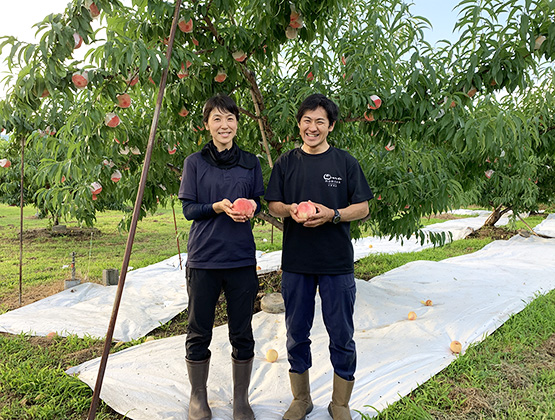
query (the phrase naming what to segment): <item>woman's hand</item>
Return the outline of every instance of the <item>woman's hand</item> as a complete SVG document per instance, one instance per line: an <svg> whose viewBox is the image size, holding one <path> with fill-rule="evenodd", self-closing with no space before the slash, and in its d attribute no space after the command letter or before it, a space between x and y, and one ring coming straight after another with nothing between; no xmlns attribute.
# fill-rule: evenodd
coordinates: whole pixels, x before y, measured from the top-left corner
<svg viewBox="0 0 555 420"><path fill-rule="evenodd" d="M217 214L224 212L233 220L236 222L245 222L252 218L254 214L256 207L256 202L253 200L249 200L253 206L252 210L249 214L245 215L244 213L233 210L233 203L227 199L222 200L214 203L213 207Z"/></svg>

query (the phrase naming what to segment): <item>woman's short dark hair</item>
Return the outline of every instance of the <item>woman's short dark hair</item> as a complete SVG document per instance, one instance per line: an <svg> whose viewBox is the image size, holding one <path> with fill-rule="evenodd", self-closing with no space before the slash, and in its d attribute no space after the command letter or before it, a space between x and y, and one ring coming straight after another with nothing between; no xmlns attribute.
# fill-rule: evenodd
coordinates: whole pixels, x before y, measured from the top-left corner
<svg viewBox="0 0 555 420"><path fill-rule="evenodd" d="M297 122L300 122L302 118L307 111L312 111L320 107L324 109L327 115L329 121L330 127L338 118L339 114L339 110L337 105L331 100L322 94L312 94L305 99L301 104L299 108L296 116Z"/></svg>
<svg viewBox="0 0 555 420"><path fill-rule="evenodd" d="M226 95L222 94L219 94L214 96L207 100L203 108L203 122L206 123L208 122L210 114L214 109L218 109L222 111L226 111L231 113L235 115L237 121L239 121L239 111L238 107L233 99Z"/></svg>

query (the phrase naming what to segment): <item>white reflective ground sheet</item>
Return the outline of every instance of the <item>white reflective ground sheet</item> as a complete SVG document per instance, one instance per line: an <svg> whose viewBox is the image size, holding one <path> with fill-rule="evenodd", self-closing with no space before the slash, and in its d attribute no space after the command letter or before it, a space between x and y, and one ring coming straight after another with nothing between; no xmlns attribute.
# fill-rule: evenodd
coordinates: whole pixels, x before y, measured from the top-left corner
<svg viewBox="0 0 555 420"><path fill-rule="evenodd" d="M416 260L368 281L357 280L357 297L355 311L355 338L358 354L356 380L350 404L354 419L360 418L358 411L371 415L376 414L370 405L380 410L407 394L451 363L456 357L448 348L452 340L462 342L464 352L470 344L481 341L540 294L544 294L555 288L555 239L516 236L507 241L495 241L478 252L437 262ZM144 343L109 356L100 397L116 411L136 420L186 419L190 389L184 358L184 335ZM256 351L250 388L250 400L257 420L280 419L291 401L285 345L284 315L259 312L254 316L253 323ZM214 419L232 419L231 365L227 326L223 325L214 329L208 386L208 395ZM331 397L333 372L329 361L328 338L321 318L320 303L318 299L315 321L311 336L314 367L310 368L311 392L316 407L307 419L330 419L326 409ZM97 375L99 358L67 370L93 388ZM540 233L555 231L555 215L551 215L535 229ZM279 360L274 363L265 362L264 355L271 347L279 352ZM413 310L418 317L410 322L406 315ZM433 306L425 306L420 301L433 300Z"/></svg>
<svg viewBox="0 0 555 420"><path fill-rule="evenodd" d="M105 337L110 320L117 287L113 286L107 287L94 283L84 283L34 303L0 315L0 331L16 334L23 333L44 337L52 331L64 336L73 334L79 336ZM168 321L187 308L188 301L184 271L180 269L179 256L177 255L164 261L139 269L127 273L113 338L118 341L130 341L141 337ZM356 260L373 253L414 252L433 246L430 242L423 244L414 238L407 238L403 241L374 237L353 241ZM463 238L483 224L486 217L483 212L473 212L480 216L448 221L428 226L424 231L452 233L453 240ZM281 259L281 251L266 253L257 250L257 263L259 274L279 270ZM505 217L497 224L505 224L509 220ZM184 266L187 254L182 254L182 265Z"/></svg>

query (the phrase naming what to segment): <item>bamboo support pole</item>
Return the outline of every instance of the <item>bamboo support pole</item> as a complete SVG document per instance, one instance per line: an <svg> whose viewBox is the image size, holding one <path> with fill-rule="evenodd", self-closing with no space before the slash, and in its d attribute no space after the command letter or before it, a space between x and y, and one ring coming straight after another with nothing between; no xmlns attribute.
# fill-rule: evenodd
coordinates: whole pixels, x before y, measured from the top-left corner
<svg viewBox="0 0 555 420"><path fill-rule="evenodd" d="M142 203L150 163L155 140L155 136L158 124L168 73L169 67L177 25L181 0L176 0L174 13L166 55L168 66L163 71L151 126L150 133L138 190L133 212L132 220L129 232L121 271L113 307L112 314L107 332L97 378L87 419L91 420L95 419L100 397L100 393L105 372L116 320L123 291L136 229Z"/></svg>

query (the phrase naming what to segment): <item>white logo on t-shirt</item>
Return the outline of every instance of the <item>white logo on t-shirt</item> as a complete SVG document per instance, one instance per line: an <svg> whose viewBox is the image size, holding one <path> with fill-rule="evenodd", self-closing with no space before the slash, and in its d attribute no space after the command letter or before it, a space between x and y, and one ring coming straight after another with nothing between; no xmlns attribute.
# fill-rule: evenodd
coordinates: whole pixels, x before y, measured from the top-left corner
<svg viewBox="0 0 555 420"><path fill-rule="evenodd" d="M324 181L325 181L328 187L336 187L341 183L342 179L341 177L337 177L333 176L330 174L324 174L323 177Z"/></svg>

